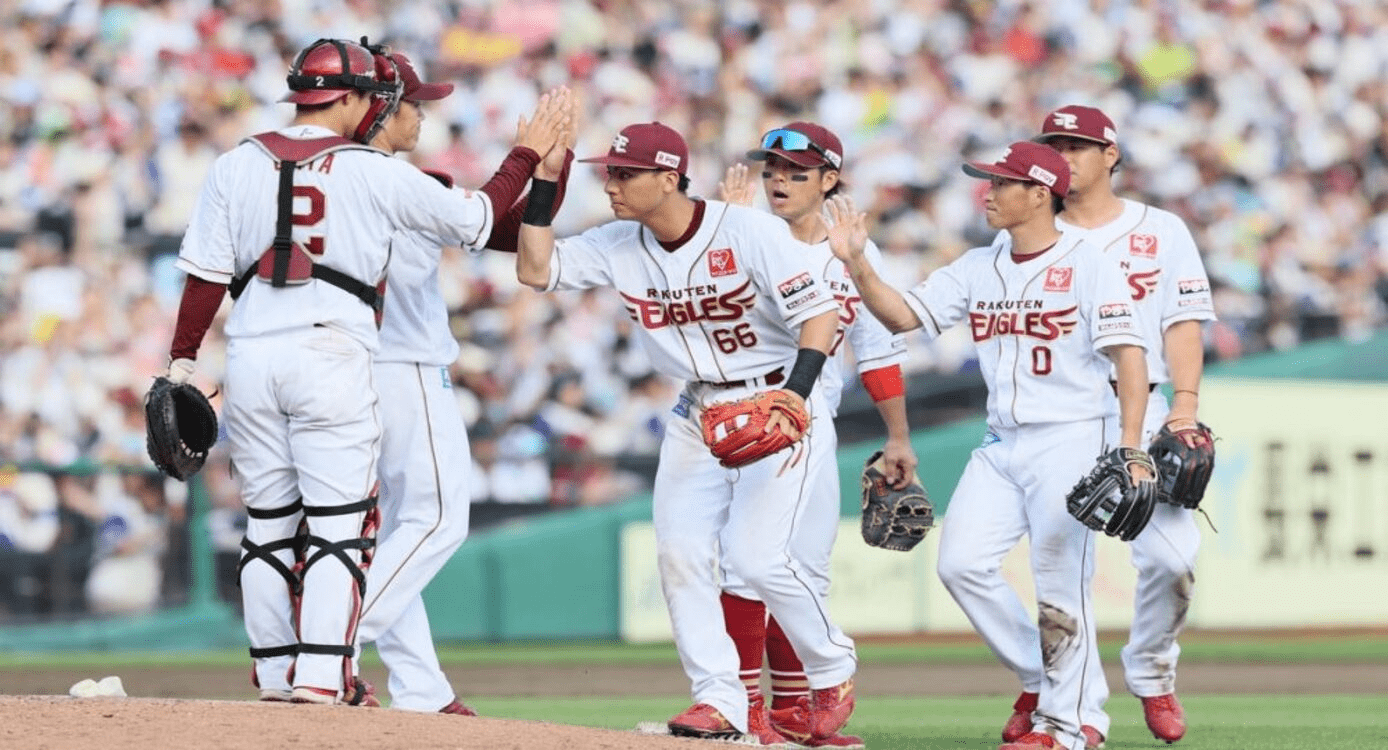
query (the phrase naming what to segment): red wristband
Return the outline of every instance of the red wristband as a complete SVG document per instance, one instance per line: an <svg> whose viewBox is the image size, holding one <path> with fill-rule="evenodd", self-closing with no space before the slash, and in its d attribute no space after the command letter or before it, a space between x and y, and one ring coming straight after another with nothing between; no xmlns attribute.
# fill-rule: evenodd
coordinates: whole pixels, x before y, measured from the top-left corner
<svg viewBox="0 0 1388 750"><path fill-rule="evenodd" d="M875 403L884 401L888 399L905 395L904 382L900 366L894 364L886 367L865 371L860 376L861 381Z"/></svg>

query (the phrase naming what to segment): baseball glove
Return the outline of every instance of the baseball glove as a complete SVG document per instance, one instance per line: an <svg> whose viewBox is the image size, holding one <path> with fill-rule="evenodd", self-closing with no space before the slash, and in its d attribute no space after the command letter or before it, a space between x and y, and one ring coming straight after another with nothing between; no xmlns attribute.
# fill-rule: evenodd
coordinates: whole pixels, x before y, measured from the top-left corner
<svg viewBox="0 0 1388 750"><path fill-rule="evenodd" d="M704 409L701 415L703 440L725 468L741 467L783 450L796 442L778 429L769 433L764 430L772 414L778 411L786 416L802 434L809 428L810 417L802 402L786 390L770 390L736 401L714 404Z"/></svg>
<svg viewBox="0 0 1388 750"><path fill-rule="evenodd" d="M195 386L185 383L176 383L163 376L156 378L145 399L147 438L147 452L160 471L173 478L185 481L202 468L209 450L217 438L218 430L216 414L207 397Z"/></svg>
<svg viewBox="0 0 1388 750"><path fill-rule="evenodd" d="M1149 522L1159 495L1156 467L1148 454L1138 449L1118 447L1100 456L1096 465L1089 474L1078 482L1066 497L1068 512L1087 527L1127 541L1136 538ZM1134 464L1146 466L1152 476L1134 483L1131 468Z"/></svg>
<svg viewBox="0 0 1388 750"><path fill-rule="evenodd" d="M878 451L867 460L862 475L862 506L861 533L867 545L895 551L909 551L921 541L933 526L934 520L933 507L918 476L912 476L911 482L901 489L896 489L891 486L882 452Z"/></svg>
<svg viewBox="0 0 1388 750"><path fill-rule="evenodd" d="M1193 510L1199 506L1215 465L1214 437L1210 429L1201 422L1194 425L1172 430L1169 425L1164 425L1147 450L1158 469L1160 478L1160 501Z"/></svg>

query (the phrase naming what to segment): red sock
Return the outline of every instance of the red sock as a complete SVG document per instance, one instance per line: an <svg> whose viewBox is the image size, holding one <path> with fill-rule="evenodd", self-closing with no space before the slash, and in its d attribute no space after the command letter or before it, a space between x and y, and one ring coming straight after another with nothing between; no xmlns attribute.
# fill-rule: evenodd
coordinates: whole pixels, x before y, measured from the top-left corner
<svg viewBox="0 0 1388 750"><path fill-rule="evenodd" d="M760 696L760 683L762 667L762 657L766 642L767 633L765 607L763 602L747 599L723 591L720 598L725 618L725 626L737 649L740 665L740 677L748 692L749 698Z"/></svg>
<svg viewBox="0 0 1388 750"><path fill-rule="evenodd" d="M781 627L773 616L768 621L765 638L768 664L771 676L772 698L772 709L784 708L794 705L800 697L807 697L809 692L808 683L802 664Z"/></svg>

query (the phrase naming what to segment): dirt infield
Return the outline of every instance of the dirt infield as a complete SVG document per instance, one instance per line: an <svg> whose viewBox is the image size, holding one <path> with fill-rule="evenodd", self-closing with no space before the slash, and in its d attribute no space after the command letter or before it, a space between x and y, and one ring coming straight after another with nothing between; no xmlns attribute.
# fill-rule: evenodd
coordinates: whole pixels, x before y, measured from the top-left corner
<svg viewBox="0 0 1388 750"><path fill-rule="evenodd" d="M342 707L252 703L246 668L128 667L117 669L130 699L75 699L66 697L67 689L79 680L106 676L76 669L0 670L0 748L7 750L146 750L152 747L215 748L226 750L263 750L269 746L310 750L360 746L381 750L552 748L575 750L708 748L706 742L539 722L450 716ZM585 665L522 665L446 668L461 696L556 696L687 695L688 684L677 664L623 666ZM1388 693L1388 671L1380 664L1270 664L1190 663L1181 665L1181 690L1186 693ZM864 664L858 674L859 695L988 695L1011 696L1016 690L1015 678L995 664ZM1121 691L1122 674L1110 669L1109 683ZM364 676L382 685L384 676L367 669Z"/></svg>

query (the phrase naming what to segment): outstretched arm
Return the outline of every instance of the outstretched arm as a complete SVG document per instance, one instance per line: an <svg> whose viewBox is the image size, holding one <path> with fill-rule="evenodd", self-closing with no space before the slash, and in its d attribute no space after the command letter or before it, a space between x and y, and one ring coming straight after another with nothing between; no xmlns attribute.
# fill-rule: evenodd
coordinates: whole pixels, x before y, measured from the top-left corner
<svg viewBox="0 0 1388 750"><path fill-rule="evenodd" d="M836 257L843 261L862 299L872 314L894 333L909 331L922 326L920 319L907 304L901 293L881 279L866 258L865 252L867 236L865 213L856 211L852 199L844 195L836 195L825 203L829 221L829 247Z"/></svg>

